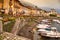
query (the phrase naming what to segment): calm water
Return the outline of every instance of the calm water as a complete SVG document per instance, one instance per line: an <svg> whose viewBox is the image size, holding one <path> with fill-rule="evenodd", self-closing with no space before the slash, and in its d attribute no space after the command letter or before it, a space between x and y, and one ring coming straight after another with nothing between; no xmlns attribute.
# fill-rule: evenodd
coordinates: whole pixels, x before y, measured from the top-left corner
<svg viewBox="0 0 60 40"><path fill-rule="evenodd" d="M53 23L51 24L54 28L55 26L60 33L60 24L56 22L51 22Z"/></svg>

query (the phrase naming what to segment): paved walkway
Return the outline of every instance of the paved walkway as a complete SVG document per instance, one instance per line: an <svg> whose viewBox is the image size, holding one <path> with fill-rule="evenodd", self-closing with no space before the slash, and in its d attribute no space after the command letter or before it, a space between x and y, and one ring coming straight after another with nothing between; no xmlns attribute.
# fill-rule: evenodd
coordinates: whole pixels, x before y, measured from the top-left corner
<svg viewBox="0 0 60 40"><path fill-rule="evenodd" d="M19 28L20 22L21 22L20 19L16 19L15 25L14 26L12 30L13 35L14 34L17 34L17 32Z"/></svg>
<svg viewBox="0 0 60 40"><path fill-rule="evenodd" d="M1 35L3 39L4 40L30 40L30 39L23 37L12 34L12 33L5 32L2 34Z"/></svg>
<svg viewBox="0 0 60 40"><path fill-rule="evenodd" d="M17 18L14 26L12 30L13 35L14 34L17 34L20 29L23 28L26 23L28 23L23 19L22 21L19 17L18 20Z"/></svg>

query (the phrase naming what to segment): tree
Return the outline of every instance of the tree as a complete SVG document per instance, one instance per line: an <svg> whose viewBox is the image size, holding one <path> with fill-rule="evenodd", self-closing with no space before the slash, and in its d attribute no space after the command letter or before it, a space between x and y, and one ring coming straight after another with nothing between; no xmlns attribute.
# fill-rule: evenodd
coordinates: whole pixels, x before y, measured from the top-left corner
<svg viewBox="0 0 60 40"><path fill-rule="evenodd" d="M50 14L49 16L53 17L57 17L57 14Z"/></svg>

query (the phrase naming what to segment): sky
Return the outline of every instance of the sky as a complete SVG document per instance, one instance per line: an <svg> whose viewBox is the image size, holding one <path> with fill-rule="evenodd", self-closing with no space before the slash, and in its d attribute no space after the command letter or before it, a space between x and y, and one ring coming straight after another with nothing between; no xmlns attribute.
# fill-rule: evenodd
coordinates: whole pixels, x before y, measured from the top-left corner
<svg viewBox="0 0 60 40"><path fill-rule="evenodd" d="M46 7L51 8L60 9L60 0L22 0L22 1L31 3L39 7Z"/></svg>

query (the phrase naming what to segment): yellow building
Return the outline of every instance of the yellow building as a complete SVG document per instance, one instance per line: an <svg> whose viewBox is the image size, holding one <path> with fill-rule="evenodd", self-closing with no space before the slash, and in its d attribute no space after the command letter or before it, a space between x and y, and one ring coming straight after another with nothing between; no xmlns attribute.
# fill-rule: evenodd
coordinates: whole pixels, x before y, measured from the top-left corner
<svg viewBox="0 0 60 40"><path fill-rule="evenodd" d="M14 15L15 11L14 13L16 7L14 7L18 5L16 4L20 5L18 4L18 0L4 0L3 7L4 10L5 8L5 11L8 15L9 9L11 11L12 9Z"/></svg>
<svg viewBox="0 0 60 40"><path fill-rule="evenodd" d="M2 8L2 6L3 0L0 0L0 8Z"/></svg>
<svg viewBox="0 0 60 40"><path fill-rule="evenodd" d="M9 0L4 0L3 7L3 9L7 10L6 11L7 14L9 10Z"/></svg>
<svg viewBox="0 0 60 40"><path fill-rule="evenodd" d="M2 3L0 3L0 8L2 8Z"/></svg>

